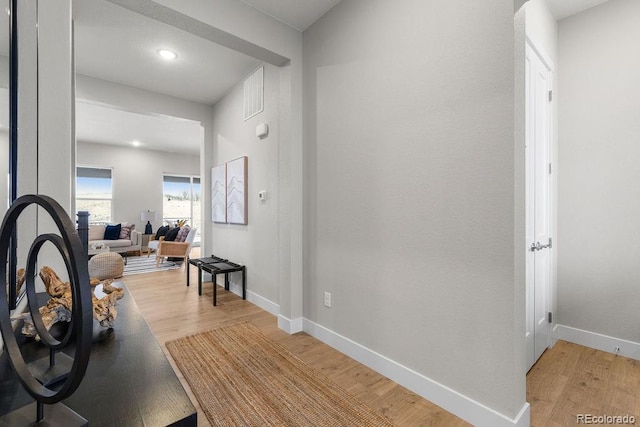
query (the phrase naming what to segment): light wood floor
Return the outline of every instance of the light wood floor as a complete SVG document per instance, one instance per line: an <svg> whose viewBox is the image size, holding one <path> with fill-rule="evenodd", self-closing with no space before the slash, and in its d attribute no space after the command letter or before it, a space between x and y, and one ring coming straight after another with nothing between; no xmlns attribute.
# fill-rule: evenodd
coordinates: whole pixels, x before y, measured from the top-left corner
<svg viewBox="0 0 640 427"><path fill-rule="evenodd" d="M636 425L640 424L640 362L624 357L596 350L560 340L553 348L546 351L527 375L527 400L531 405L531 426L555 427L577 425L577 414L621 416L630 415L636 418Z"/></svg>
<svg viewBox="0 0 640 427"><path fill-rule="evenodd" d="M167 355L198 411L198 426L210 426L180 372L174 364L164 345L166 341L202 331L243 321L250 321L271 339L281 344L313 368L322 372L335 382L398 426L460 426L468 424L456 417L370 369L304 333L289 335L277 327L277 321L274 316L218 286L218 307L212 306L212 286L210 282L204 284L202 297L197 296L197 274L192 266L191 285L187 288L184 265L181 269L157 273L126 276L123 280L142 312L153 333ZM527 376L527 400L531 405L531 426L563 426L576 424L576 413L620 415L631 414L640 415L640 364L636 361L571 344L560 342L552 349L547 351Z"/></svg>

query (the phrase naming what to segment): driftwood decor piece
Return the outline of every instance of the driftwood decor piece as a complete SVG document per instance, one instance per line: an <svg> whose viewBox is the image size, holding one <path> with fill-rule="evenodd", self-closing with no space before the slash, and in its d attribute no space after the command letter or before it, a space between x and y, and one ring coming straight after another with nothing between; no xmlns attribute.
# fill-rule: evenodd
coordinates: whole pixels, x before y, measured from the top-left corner
<svg viewBox="0 0 640 427"><path fill-rule="evenodd" d="M93 317L104 327L112 327L114 322L117 317L117 301L124 297L124 288L112 286L112 279L100 281L96 279L92 279L91 283L92 287ZM95 292L98 285L102 285L102 291L105 295L101 298L96 297Z"/></svg>
<svg viewBox="0 0 640 427"><path fill-rule="evenodd" d="M62 281L52 268L46 266L41 268L39 275L45 286L45 290L51 297L47 304L39 308L39 312L46 330L49 331L54 324L60 322L70 322L72 318L72 295L70 283ZM92 291L93 318L99 322L102 327L112 327L117 315L117 303L124 295L124 290L118 287L114 287L111 280L104 280L92 279L90 283ZM22 331L24 336L40 339L30 312L27 312L12 316L11 320L23 320L24 324ZM98 285L102 285L102 291L105 295L101 298L96 297L95 290ZM24 278L24 272L22 268L18 273L18 279L21 271Z"/></svg>

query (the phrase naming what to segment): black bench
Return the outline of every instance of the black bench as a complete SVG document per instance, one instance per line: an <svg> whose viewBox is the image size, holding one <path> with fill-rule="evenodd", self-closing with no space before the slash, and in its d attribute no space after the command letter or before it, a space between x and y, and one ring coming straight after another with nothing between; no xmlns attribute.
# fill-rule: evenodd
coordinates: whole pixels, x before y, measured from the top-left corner
<svg viewBox="0 0 640 427"><path fill-rule="evenodd" d="M213 255L210 257L194 259L189 259L188 263L197 267L198 267L198 291L199 295L202 295L202 271L212 274L213 288L213 305L217 306L217 295L216 276L219 274L224 274L225 278L224 286L225 290L229 290L229 285L228 274L235 272L242 272L242 298L246 301L246 267ZM189 268L187 268L187 286L189 286Z"/></svg>
<svg viewBox="0 0 640 427"><path fill-rule="evenodd" d="M202 276L202 269L200 269L200 265L208 263L208 264L229 261L226 259L222 258L212 255L211 257L197 258L189 258L187 265L187 274L186 285L189 286L190 284L190 265L196 266L198 269L198 292L201 296Z"/></svg>

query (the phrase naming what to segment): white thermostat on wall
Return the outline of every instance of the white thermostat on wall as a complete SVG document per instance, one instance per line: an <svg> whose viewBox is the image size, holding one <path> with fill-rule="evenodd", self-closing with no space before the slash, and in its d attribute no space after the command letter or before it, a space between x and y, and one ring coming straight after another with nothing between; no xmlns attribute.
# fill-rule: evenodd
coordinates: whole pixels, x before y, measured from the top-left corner
<svg viewBox="0 0 640 427"><path fill-rule="evenodd" d="M268 136L269 130L268 126L266 123L262 123L256 126L256 136L261 139L263 139Z"/></svg>

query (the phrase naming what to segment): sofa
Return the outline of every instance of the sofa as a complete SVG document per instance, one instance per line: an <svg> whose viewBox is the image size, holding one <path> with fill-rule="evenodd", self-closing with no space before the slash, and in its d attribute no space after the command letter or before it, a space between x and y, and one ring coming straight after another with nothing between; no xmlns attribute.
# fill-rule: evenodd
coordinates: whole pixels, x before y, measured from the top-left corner
<svg viewBox="0 0 640 427"><path fill-rule="evenodd" d="M134 227L125 222L118 224L89 224L88 243L89 251L97 247L108 246L111 252L123 253L130 252L137 252L141 256L142 238L142 234L134 229Z"/></svg>

